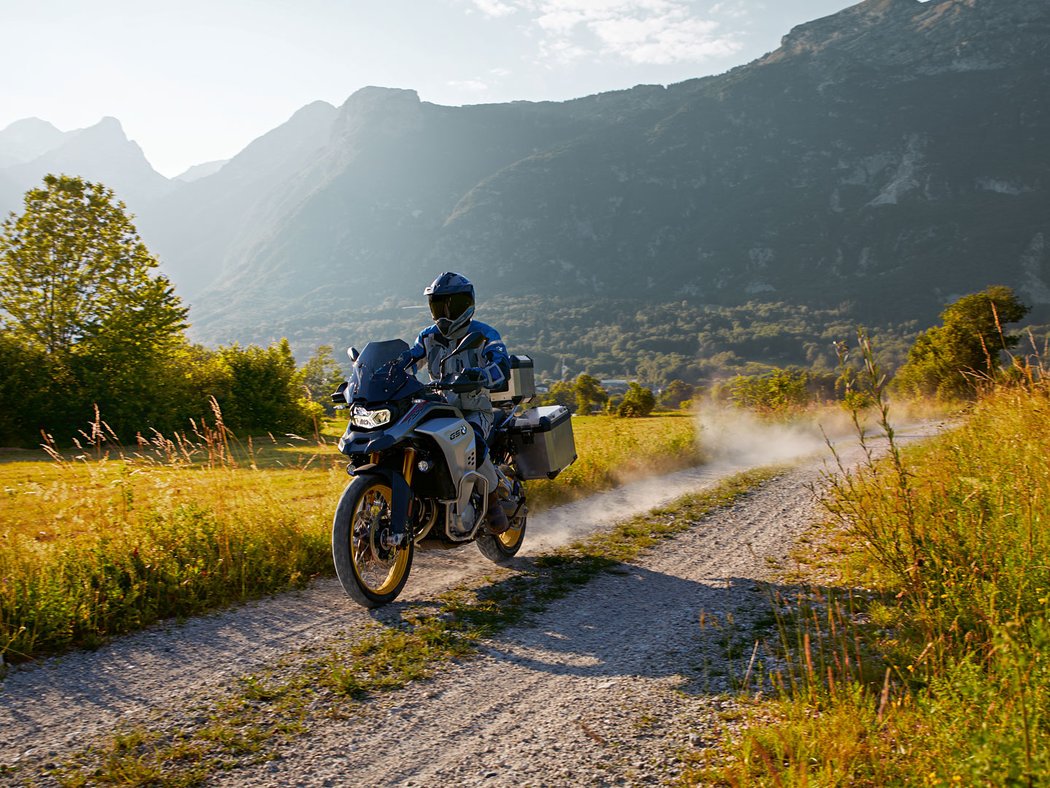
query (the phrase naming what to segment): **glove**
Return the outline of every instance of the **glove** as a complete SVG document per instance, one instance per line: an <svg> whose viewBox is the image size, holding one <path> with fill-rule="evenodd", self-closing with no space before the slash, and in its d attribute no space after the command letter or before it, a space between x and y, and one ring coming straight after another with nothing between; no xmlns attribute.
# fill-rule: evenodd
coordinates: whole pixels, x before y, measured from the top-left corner
<svg viewBox="0 0 1050 788"><path fill-rule="evenodd" d="M459 379L464 382L476 383L479 387L484 385L487 379L487 378L483 370L479 368L467 368L460 374Z"/></svg>
<svg viewBox="0 0 1050 788"><path fill-rule="evenodd" d="M467 393L479 390L484 386L484 372L478 368L468 368L459 373L452 385L452 391L456 393Z"/></svg>

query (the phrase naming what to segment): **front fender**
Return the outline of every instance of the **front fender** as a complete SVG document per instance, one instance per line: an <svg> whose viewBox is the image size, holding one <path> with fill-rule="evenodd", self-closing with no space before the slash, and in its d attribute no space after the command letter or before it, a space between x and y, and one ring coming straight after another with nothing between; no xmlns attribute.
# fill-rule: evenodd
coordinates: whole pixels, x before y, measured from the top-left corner
<svg viewBox="0 0 1050 788"><path fill-rule="evenodd" d="M355 477L375 476L381 479L390 487L392 492L391 511L391 533L399 536L405 533L410 505L414 496L411 489L401 474L391 469L375 465L370 465L354 472Z"/></svg>

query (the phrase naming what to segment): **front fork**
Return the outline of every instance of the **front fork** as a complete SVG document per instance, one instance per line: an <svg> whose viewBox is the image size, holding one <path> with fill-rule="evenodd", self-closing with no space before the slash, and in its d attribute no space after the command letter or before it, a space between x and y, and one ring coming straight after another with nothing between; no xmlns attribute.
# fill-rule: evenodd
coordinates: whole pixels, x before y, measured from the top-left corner
<svg viewBox="0 0 1050 788"><path fill-rule="evenodd" d="M407 525L412 514L414 497L410 487L415 468L416 450L408 446L404 451L403 464L400 474L379 464L380 457L378 453L370 454L370 465L354 475L358 476L373 475L381 478L391 488L390 536L389 543L382 546L386 548L395 548L404 544L407 538Z"/></svg>

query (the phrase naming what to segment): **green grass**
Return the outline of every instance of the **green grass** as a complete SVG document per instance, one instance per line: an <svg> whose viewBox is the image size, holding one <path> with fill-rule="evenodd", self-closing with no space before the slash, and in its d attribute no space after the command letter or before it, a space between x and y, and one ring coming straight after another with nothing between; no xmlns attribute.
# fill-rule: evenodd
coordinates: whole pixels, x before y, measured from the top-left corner
<svg viewBox="0 0 1050 788"><path fill-rule="evenodd" d="M789 599L774 594L780 641L769 645L787 665L770 676L775 699L752 705L747 733L724 743L736 760L703 757L684 782L694 784L757 785L1036 785L1050 779L1050 483L1050 385L1031 381L1026 385L996 388L977 404L963 426L927 444L868 467L838 483L828 504L834 527L820 570L838 569L838 588L806 589Z"/></svg>
<svg viewBox="0 0 1050 788"><path fill-rule="evenodd" d="M7 452L0 461L0 653L11 661L97 644L115 635L137 630L163 618L192 615L230 603L301 585L315 575L332 573L328 533L335 504L347 480L344 461L331 442L342 430L341 423L329 422L320 433L321 443L296 437L270 436L237 442L221 431L200 425L192 435L126 448L106 440L105 429L94 429L95 442L72 452ZM556 480L528 484L532 511L615 485L627 475L654 472L698 463L693 418L676 415L644 419L582 418L573 420L580 459Z"/></svg>

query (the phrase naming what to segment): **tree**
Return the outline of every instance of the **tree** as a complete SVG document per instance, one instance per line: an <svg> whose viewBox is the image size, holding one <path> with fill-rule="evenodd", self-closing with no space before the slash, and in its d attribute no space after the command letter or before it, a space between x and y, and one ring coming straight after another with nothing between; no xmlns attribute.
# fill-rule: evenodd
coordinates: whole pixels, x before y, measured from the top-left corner
<svg viewBox="0 0 1050 788"><path fill-rule="evenodd" d="M575 407L575 393L573 385L566 381L557 381L551 385L547 393L540 398L539 404L544 406L559 405L563 406L571 410Z"/></svg>
<svg viewBox="0 0 1050 788"><path fill-rule="evenodd" d="M998 285L963 297L952 303L941 313L942 325L933 327L919 335L909 352L907 361L899 370L896 380L897 388L913 396L932 396L949 399L972 395L977 379L992 379L1000 368L1001 352L1016 346L1020 339L1003 333L1003 325L1021 320L1030 309L1018 300L1011 288Z"/></svg>
<svg viewBox="0 0 1050 788"><path fill-rule="evenodd" d="M67 359L78 344L89 343L96 349L119 344L122 351L140 350L145 346L182 336L187 313L166 277L152 273L158 263L140 239L121 201L115 201L113 191L77 177L46 175L43 187L25 193L23 214L5 219L0 237L0 309L6 312L12 332L25 343L41 348L53 358Z"/></svg>
<svg viewBox="0 0 1050 788"><path fill-rule="evenodd" d="M665 406L671 408L679 408L691 401L695 394L695 390L693 386L679 379L674 379L667 386L661 394L660 399L660 403Z"/></svg>
<svg viewBox="0 0 1050 788"><path fill-rule="evenodd" d="M728 386L732 402L739 407L767 413L783 413L803 408L811 401L809 373L803 370L775 368L763 375L747 376L738 375L729 381Z"/></svg>
<svg viewBox="0 0 1050 788"><path fill-rule="evenodd" d="M219 348L218 355L228 370L228 378L224 383L222 393L215 395L224 415L227 426L237 430L278 430L286 432L303 432L310 429L312 418L322 410L307 399L301 372L297 367L287 339L282 339L266 348L251 345L243 348L237 345Z"/></svg>
<svg viewBox="0 0 1050 788"><path fill-rule="evenodd" d="M331 415L334 411L331 395L346 377L342 367L338 364L333 355L333 347L329 345L323 345L318 347L315 353L303 366L301 372L304 384L312 401L323 406L327 414Z"/></svg>
<svg viewBox="0 0 1050 788"><path fill-rule="evenodd" d="M651 390L635 382L631 382L617 410L617 415L621 417L641 417L648 416L655 406L655 398Z"/></svg>
<svg viewBox="0 0 1050 788"><path fill-rule="evenodd" d="M168 279L155 273L157 262L142 242L126 212L111 190L75 177L47 175L42 186L25 194L23 214L5 219L0 234L0 307L9 339L28 353L39 353L45 360L52 393L43 411L33 414L52 430L68 430L86 423L96 402L112 428L126 435L148 427L159 413L171 352L184 341L187 314Z"/></svg>
<svg viewBox="0 0 1050 788"><path fill-rule="evenodd" d="M582 373L577 378L573 386L577 413L583 415L590 414L596 407L600 407L608 401L609 394L602 388L598 379L586 373Z"/></svg>

